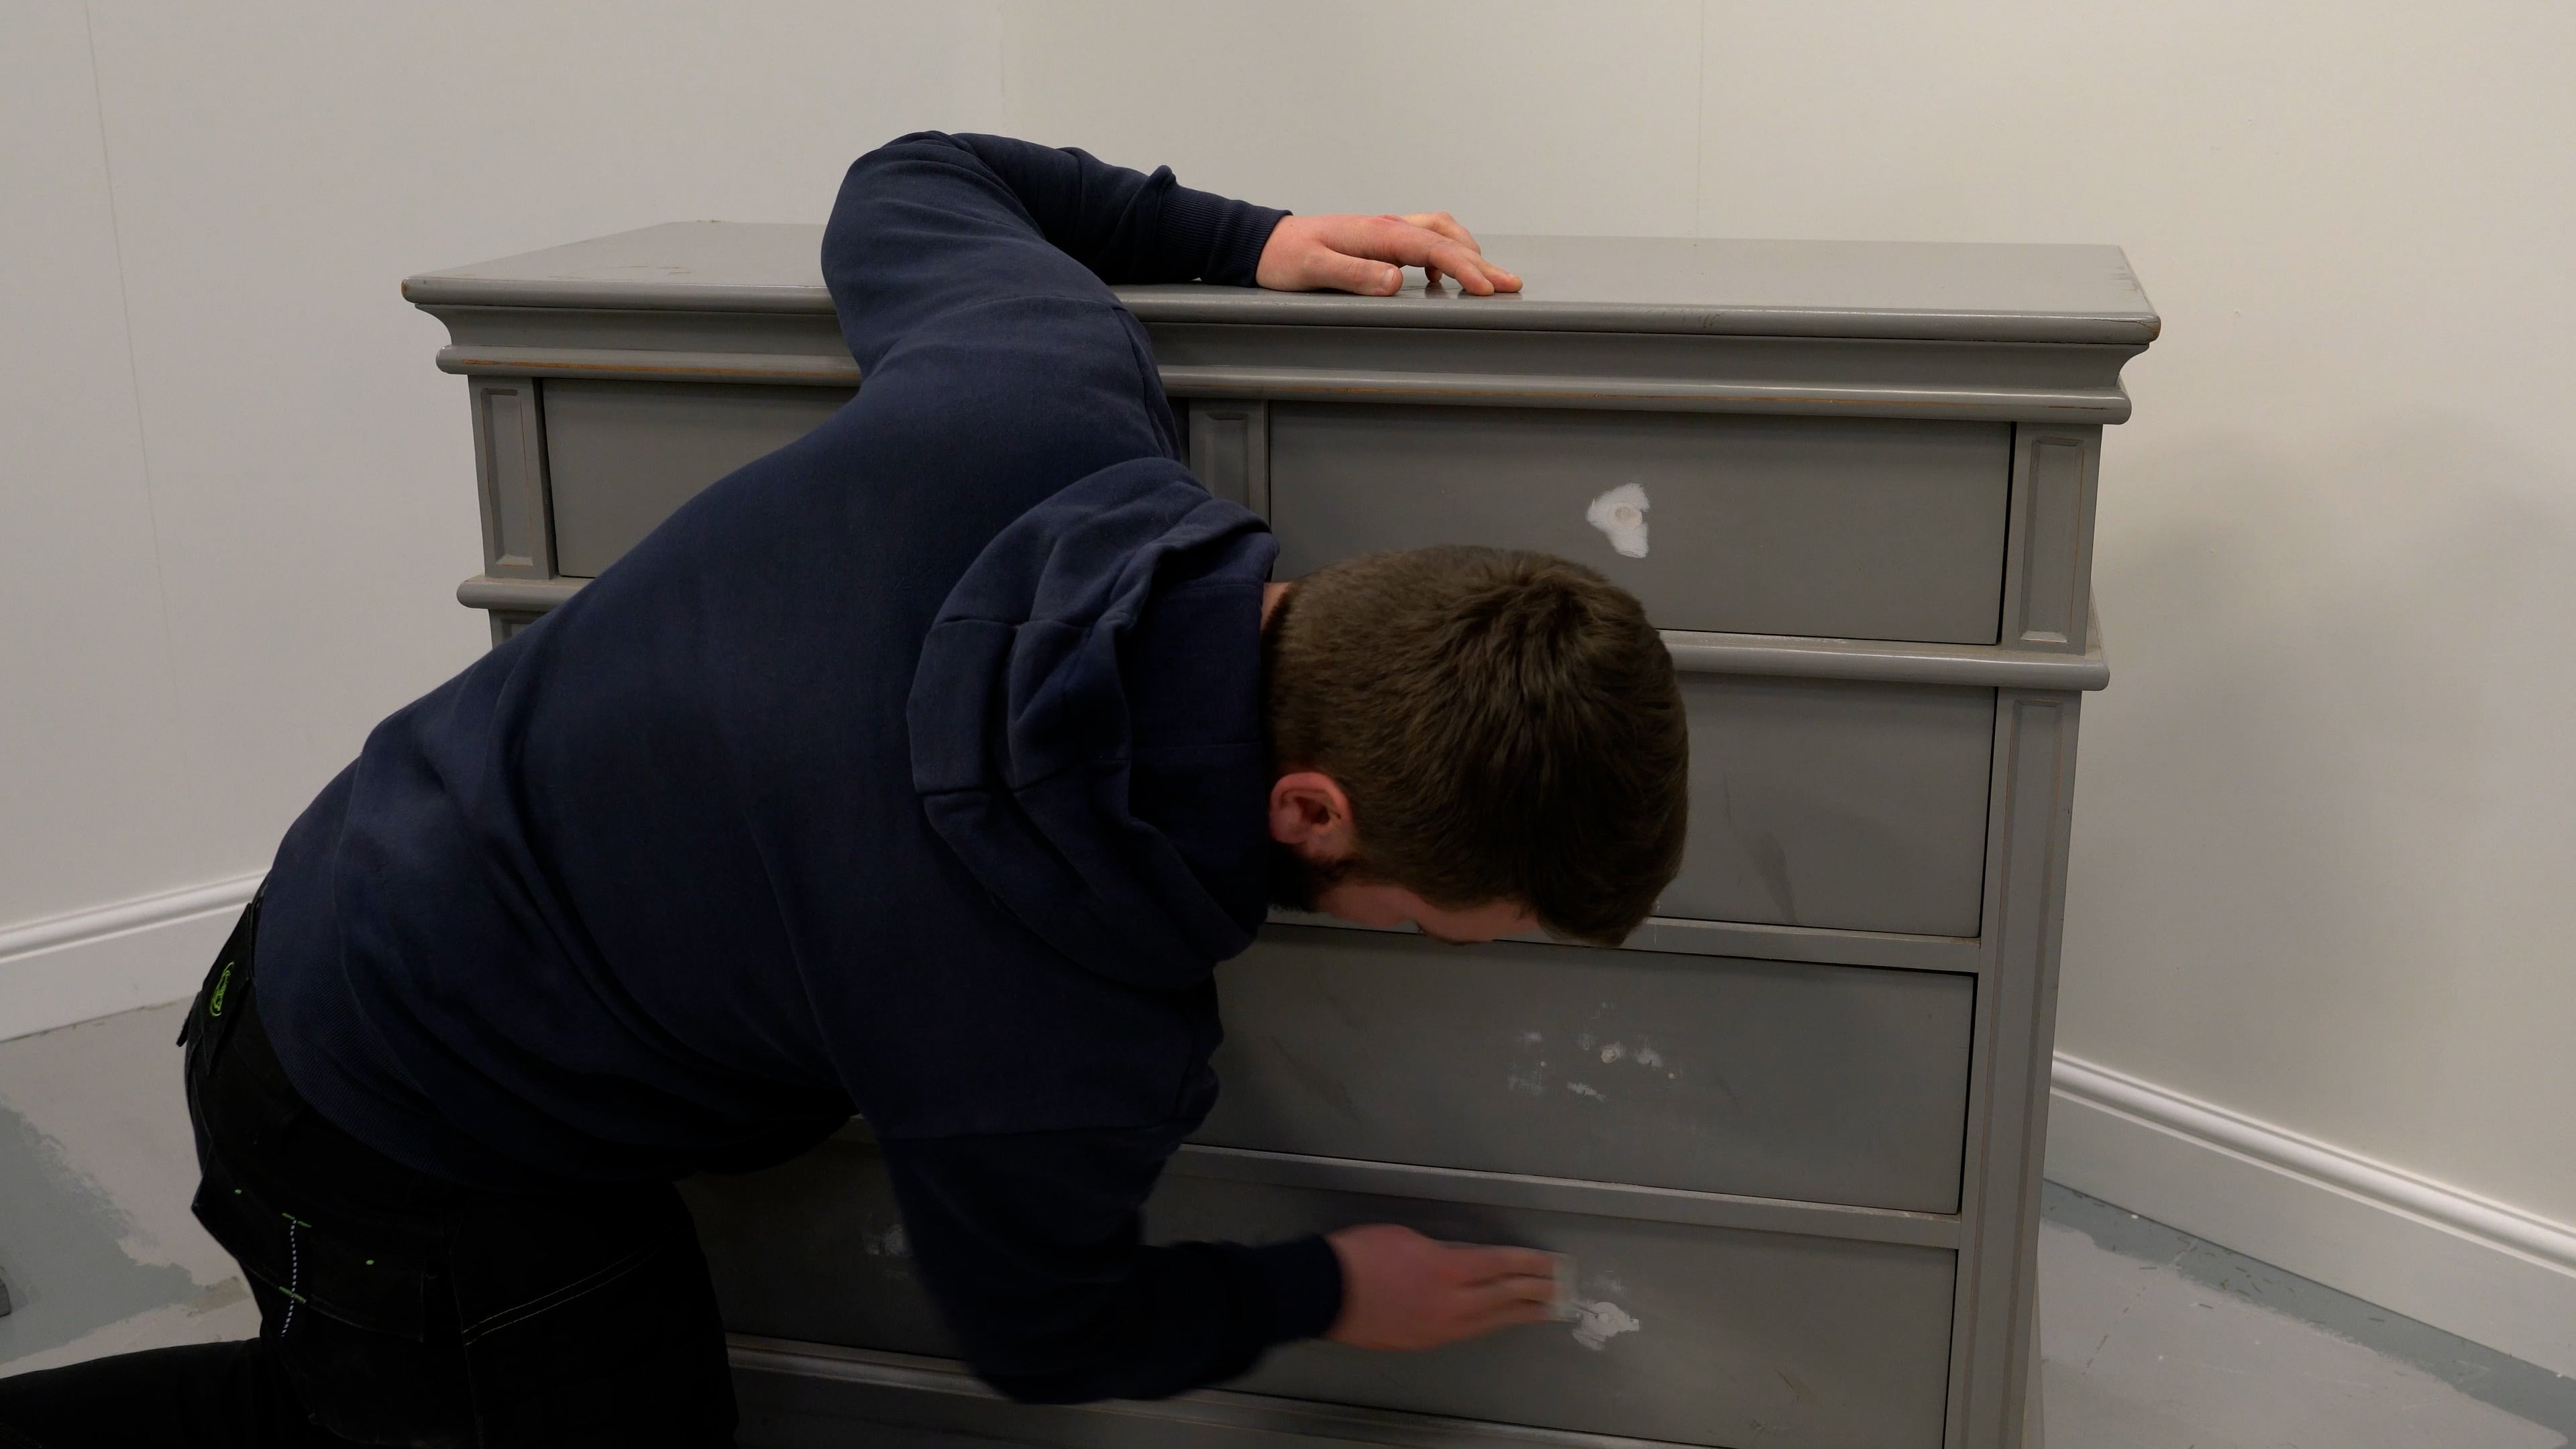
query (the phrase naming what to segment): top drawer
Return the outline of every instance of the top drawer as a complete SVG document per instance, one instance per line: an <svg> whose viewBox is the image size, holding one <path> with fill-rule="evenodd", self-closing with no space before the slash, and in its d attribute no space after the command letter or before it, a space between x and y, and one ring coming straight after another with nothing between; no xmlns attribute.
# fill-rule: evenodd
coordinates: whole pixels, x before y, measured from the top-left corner
<svg viewBox="0 0 2576 1449"><path fill-rule="evenodd" d="M1535 549L1588 563L1638 596L1659 628L1963 644L1997 642L2003 582L2013 429L2000 423L1422 406L1273 405L1268 409L1268 514L1283 546L1277 576L1289 579L1355 554L1456 542Z"/></svg>

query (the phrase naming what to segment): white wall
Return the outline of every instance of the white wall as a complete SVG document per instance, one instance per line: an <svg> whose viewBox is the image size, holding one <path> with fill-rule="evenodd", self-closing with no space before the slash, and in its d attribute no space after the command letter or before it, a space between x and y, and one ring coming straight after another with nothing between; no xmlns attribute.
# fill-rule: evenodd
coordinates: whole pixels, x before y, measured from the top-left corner
<svg viewBox="0 0 2576 1449"><path fill-rule="evenodd" d="M0 282L9 384L0 394L0 879L0 1037L184 992L193 984L286 825L383 716L468 661L488 637L451 591L481 564L461 382L430 365L444 331L397 294L408 273L679 217L818 217L852 155L905 128L975 125L997 91L991 13L896 3L709 8L526 4L175 6L0 0Z"/></svg>
<svg viewBox="0 0 2576 1449"><path fill-rule="evenodd" d="M1708 3L1597 5L571 6L291 7L246 20L150 6L14 4L0 61L10 371L0 492L0 922L31 921L243 875L376 718L471 657L483 636L448 593L478 562L460 384L430 368L440 330L394 294L405 273L669 218L818 219L850 154L916 125L1015 130L1302 210L1445 206L1484 230L2107 241L2124 244L2166 318L2166 337L2128 372L2138 414L2109 444L2097 575L2116 683L2088 706L2060 1041L2080 1092L2060 1104L2057 1171L2158 1215L2576 1372L2576 969L2576 781L2568 639L2576 616L2576 447L2563 424L2576 322L2576 13L2561 5ZM0 963L0 1024L32 972ZM58 948L70 927L40 926L0 940Z"/></svg>

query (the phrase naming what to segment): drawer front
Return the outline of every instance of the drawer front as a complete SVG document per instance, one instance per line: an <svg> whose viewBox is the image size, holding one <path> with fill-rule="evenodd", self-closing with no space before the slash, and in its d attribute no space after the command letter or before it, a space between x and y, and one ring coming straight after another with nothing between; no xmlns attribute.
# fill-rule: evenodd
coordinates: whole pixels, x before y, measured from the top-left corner
<svg viewBox="0 0 2576 1449"><path fill-rule="evenodd" d="M1448 543L1480 543L1541 550L1587 563L1638 595L1659 628L1992 645L1999 631L2012 440L2008 424L1596 411L1273 404L1267 413L1269 510L1283 549L1277 576L1288 579L1354 554ZM1640 529L1619 509L1643 504Z"/></svg>
<svg viewBox="0 0 2576 1449"><path fill-rule="evenodd" d="M854 394L850 390L821 387L551 380L541 386L558 573L571 577L594 577L640 540L682 503L718 478L801 437L824 421Z"/></svg>
<svg viewBox="0 0 2576 1449"><path fill-rule="evenodd" d="M693 1178L678 1184L695 1222L730 1332L952 1358L957 1346L915 1273L894 1192L873 1142L836 1137L782 1166L747 1175Z"/></svg>
<svg viewBox="0 0 2576 1449"><path fill-rule="evenodd" d="M1396 1198L1172 1175L1147 1209L1152 1239L1270 1241L1372 1221L1396 1221L1443 1240L1526 1244L1575 1257L1584 1322L1522 1326L1427 1353L1388 1356L1315 1341L1283 1347L1234 1387L1257 1393L1672 1442L1779 1449L1934 1449L1942 1439L1956 1255L1939 1249Z"/></svg>
<svg viewBox="0 0 2576 1449"><path fill-rule="evenodd" d="M1447 1240L1522 1243L1575 1256L1584 1322L1525 1326L1428 1354L1373 1354L1312 1342L1283 1348L1235 1387L1295 1398L1694 1444L1929 1449L1941 1443L1955 1255L1942 1249L1345 1192L1196 1175L1185 1156L1146 1208L1150 1239L1278 1240L1364 1222L1395 1221ZM903 1253L889 1190L873 1145L837 1140L778 1170L743 1178L697 1180L686 1185L732 1331L829 1344L947 1356L954 1346Z"/></svg>
<svg viewBox="0 0 2576 1449"><path fill-rule="evenodd" d="M1992 689L1687 674L1681 677L1690 735L1690 836L1681 872L1657 903L1658 914L1684 918L1947 936L1979 935L1995 709Z"/></svg>
<svg viewBox="0 0 2576 1449"><path fill-rule="evenodd" d="M1227 1037L1216 1061L1223 1091L1197 1140L1235 1147L1929 1212L1955 1212L1959 1199L1975 980L1954 974L1506 943L1462 950L1406 934L1272 926L1250 952L1219 970Z"/></svg>

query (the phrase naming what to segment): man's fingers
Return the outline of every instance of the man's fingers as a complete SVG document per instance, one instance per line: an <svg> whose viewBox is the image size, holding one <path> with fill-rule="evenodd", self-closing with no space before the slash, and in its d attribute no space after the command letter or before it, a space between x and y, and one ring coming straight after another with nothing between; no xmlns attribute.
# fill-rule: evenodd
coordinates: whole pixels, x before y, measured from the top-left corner
<svg viewBox="0 0 2576 1449"><path fill-rule="evenodd" d="M1401 268L1369 257L1351 255L1336 251L1324 251L1312 261L1312 283L1364 295L1392 295L1402 284Z"/></svg>
<svg viewBox="0 0 2576 1449"><path fill-rule="evenodd" d="M1488 1314L1534 1308L1543 1314L1552 1308L1555 1300L1555 1287L1552 1279L1513 1277L1492 1280L1458 1289L1459 1300L1470 1316L1480 1317Z"/></svg>
<svg viewBox="0 0 2576 1449"><path fill-rule="evenodd" d="M1499 291L1518 291L1522 283L1519 277L1487 259L1473 235L1446 212L1411 214L1401 218L1405 223L1431 232L1461 247L1474 256L1476 270Z"/></svg>
<svg viewBox="0 0 2576 1449"><path fill-rule="evenodd" d="M1518 291L1521 284L1517 276L1486 258L1469 242L1460 242L1438 232L1417 228L1417 233L1432 239L1426 251L1426 266L1435 266L1455 277L1466 290L1477 295L1486 295L1496 291Z"/></svg>
<svg viewBox="0 0 2576 1449"><path fill-rule="evenodd" d="M1487 273L1487 265L1475 252L1439 233L1395 218L1379 218L1361 235L1353 239L1365 254L1399 264L1423 267L1427 273L1446 274L1468 292L1483 295L1498 289Z"/></svg>
<svg viewBox="0 0 2576 1449"><path fill-rule="evenodd" d="M1463 245L1481 256L1481 248L1467 229L1446 212L1431 212L1406 215L1399 219L1409 224L1433 231Z"/></svg>
<svg viewBox="0 0 2576 1449"><path fill-rule="evenodd" d="M1552 1310L1545 1304L1515 1303L1496 1307L1471 1320L1474 1332L1480 1333L1514 1325L1547 1322L1554 1317Z"/></svg>
<svg viewBox="0 0 2576 1449"><path fill-rule="evenodd" d="M1441 237L1428 250L1428 262L1439 266L1455 278L1466 291L1476 295L1488 295L1499 289L1482 258L1465 246Z"/></svg>
<svg viewBox="0 0 2576 1449"><path fill-rule="evenodd" d="M1482 255L1480 251L1474 253L1476 269L1495 291L1518 292L1522 284L1519 276ZM1460 245L1453 242L1446 245L1455 246Z"/></svg>
<svg viewBox="0 0 2576 1449"><path fill-rule="evenodd" d="M1477 1336L1515 1325L1547 1322L1553 1318L1553 1311L1547 1305L1516 1301L1490 1305L1461 1315L1452 1325L1453 1341Z"/></svg>
<svg viewBox="0 0 2576 1449"><path fill-rule="evenodd" d="M1370 254L1399 264L1425 267L1426 274L1441 273L1453 278L1469 293L1484 295L1498 289L1487 274L1488 266L1471 245L1460 243L1439 230L1418 225L1406 218L1384 217L1373 219L1364 242Z"/></svg>

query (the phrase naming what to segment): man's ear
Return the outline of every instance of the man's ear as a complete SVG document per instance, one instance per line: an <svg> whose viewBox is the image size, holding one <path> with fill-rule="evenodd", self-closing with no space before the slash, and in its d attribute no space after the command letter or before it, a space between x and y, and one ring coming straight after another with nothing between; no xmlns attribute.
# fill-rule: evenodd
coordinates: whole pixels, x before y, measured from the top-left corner
<svg viewBox="0 0 2576 1449"><path fill-rule="evenodd" d="M1357 847L1349 802L1341 787L1327 775L1313 770L1294 770L1279 776L1270 790L1268 816L1272 840L1289 846L1306 860L1320 864L1348 858Z"/></svg>

